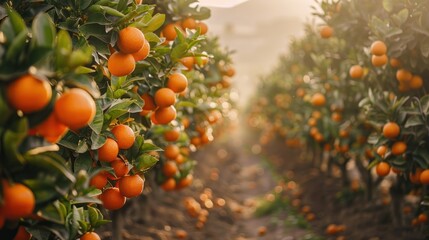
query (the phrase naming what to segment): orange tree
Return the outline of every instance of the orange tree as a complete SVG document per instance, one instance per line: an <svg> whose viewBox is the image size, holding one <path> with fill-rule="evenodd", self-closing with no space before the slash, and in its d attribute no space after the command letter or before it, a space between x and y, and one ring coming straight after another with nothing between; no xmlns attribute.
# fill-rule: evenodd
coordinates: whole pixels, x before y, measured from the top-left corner
<svg viewBox="0 0 429 240"><path fill-rule="evenodd" d="M211 41L206 39L207 26L199 22L174 28L175 38L169 38L162 33L171 19L181 16L188 19L195 15L201 20L209 17L209 9L189 6L196 1L183 1L159 3L150 5L132 1L8 1L2 8L0 77L1 81L0 160L0 175L2 179L0 209L0 238L13 238L17 232L23 232L35 239L83 239L95 237L94 229L107 222L100 211L101 206L110 211L121 209L128 199L141 195L144 187L144 175L159 161L157 152L164 150L161 156L162 164L154 168L158 176L164 175L159 181L165 190L187 187L192 181L191 171L194 164L187 157L188 147L200 145L187 135L193 136L194 131L182 132L191 122L197 130L198 125L212 124L221 119L228 109L221 103L230 102L228 90L210 84L223 82L221 77L208 79L215 72L220 72L219 60L228 59L228 53L218 48L206 48ZM211 140L209 127L200 132L200 143L206 143ZM185 57L192 57L194 70L185 68ZM214 102L201 110L200 103L209 101ZM169 187L164 184L166 177L171 179ZM179 144L166 144L177 140ZM172 13L161 9L173 9ZM180 11L171 6L180 6Z"/></svg>
<svg viewBox="0 0 429 240"><path fill-rule="evenodd" d="M399 220L401 203L406 194L420 192L420 196L424 201L426 194L426 174L422 174L427 167L427 117L426 108L427 102L426 87L428 52L427 44L428 32L427 17L424 13L428 7L427 1L351 1L319 1L315 15L323 21L317 28L309 26L304 37L293 41L287 56L282 57L280 66L261 83L262 92L257 97L249 118L251 124L262 118L275 120L268 123L273 131L280 126L288 145L296 145L296 136L305 141L306 145L326 150L327 162L341 167L345 188L349 183L351 177L344 166L353 159L360 174L366 181L365 189L370 201L374 181L373 176L368 170L375 167L378 175L377 183L393 169L397 180L391 187L390 191L396 211L393 216ZM425 213L425 200L422 205L416 206L414 224L419 222L417 216ZM277 105L283 105L284 111L279 112ZM352 181L351 188L356 188Z"/></svg>

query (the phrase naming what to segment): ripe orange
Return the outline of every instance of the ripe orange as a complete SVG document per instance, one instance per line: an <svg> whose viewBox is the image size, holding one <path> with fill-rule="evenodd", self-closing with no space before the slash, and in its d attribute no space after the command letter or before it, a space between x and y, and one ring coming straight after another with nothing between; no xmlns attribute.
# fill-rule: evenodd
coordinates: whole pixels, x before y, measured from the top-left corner
<svg viewBox="0 0 429 240"><path fill-rule="evenodd" d="M17 233L13 239L14 240L30 240L32 236L25 228L26 227L20 226L19 227Z"/></svg>
<svg viewBox="0 0 429 240"><path fill-rule="evenodd" d="M233 77L235 74L235 70L232 66L228 66L225 71L224 74L225 75L229 77Z"/></svg>
<svg viewBox="0 0 429 240"><path fill-rule="evenodd" d="M386 55L382 55L378 56L377 55L373 55L371 59L372 65L376 67L380 67L385 65L388 61L388 59Z"/></svg>
<svg viewBox="0 0 429 240"><path fill-rule="evenodd" d="M207 24L206 24L203 22L198 22L196 26L196 29L200 29L200 33L203 35L207 33L208 32L208 28Z"/></svg>
<svg viewBox="0 0 429 240"><path fill-rule="evenodd" d="M391 151L393 155L402 155L407 150L407 146L405 142L401 141L399 141L395 142L392 146L392 147Z"/></svg>
<svg viewBox="0 0 429 240"><path fill-rule="evenodd" d="M325 25L327 26L322 26L320 29L320 36L325 39L330 38L333 34L333 29L332 27Z"/></svg>
<svg viewBox="0 0 429 240"><path fill-rule="evenodd" d="M172 23L166 24L162 31L162 35L165 37L167 41L171 41L175 39L177 36L177 34L175 30L175 27L179 27L175 25L177 24Z"/></svg>
<svg viewBox="0 0 429 240"><path fill-rule="evenodd" d="M105 172L100 172L98 173L92 177L89 184L94 187L101 190L107 185L108 180Z"/></svg>
<svg viewBox="0 0 429 240"><path fill-rule="evenodd" d="M179 139L180 135L180 130L178 128L175 128L165 131L163 135L165 140L170 142L177 141Z"/></svg>
<svg viewBox="0 0 429 240"><path fill-rule="evenodd" d="M126 201L126 197L125 197L121 194L119 189L116 187L112 187L107 189L100 195L100 199L102 202L103 207L108 210L117 210L121 208L125 205Z"/></svg>
<svg viewBox="0 0 429 240"><path fill-rule="evenodd" d="M115 160L116 160L117 156L119 153L119 147L116 141L110 138L107 138L106 141L103 146L98 149L98 160L100 161L107 162L111 162Z"/></svg>
<svg viewBox="0 0 429 240"><path fill-rule="evenodd" d="M173 91L173 92L178 93L182 92L187 88L188 82L186 76L180 73L174 73L170 75L169 74L167 85L167 87Z"/></svg>
<svg viewBox="0 0 429 240"><path fill-rule="evenodd" d="M190 143L197 147L201 145L201 138L196 136L194 137L192 137L190 142L192 142Z"/></svg>
<svg viewBox="0 0 429 240"><path fill-rule="evenodd" d="M143 0L135 0L136 4L139 5L143 3Z"/></svg>
<svg viewBox="0 0 429 240"><path fill-rule="evenodd" d="M180 153L176 159L174 159L177 164L183 164L181 163L185 162L185 157L181 154Z"/></svg>
<svg viewBox="0 0 429 240"><path fill-rule="evenodd" d="M333 235L337 233L338 232L337 225L333 224L329 224L326 229L325 232L329 235Z"/></svg>
<svg viewBox="0 0 429 240"><path fill-rule="evenodd" d="M399 136L400 132L400 128L398 124L394 122L387 122L383 127L383 136L389 139L394 139Z"/></svg>
<svg viewBox="0 0 429 240"><path fill-rule="evenodd" d="M163 174L167 177L171 177L175 176L178 171L179 171L177 165L174 161L166 161L163 166L162 169Z"/></svg>
<svg viewBox="0 0 429 240"><path fill-rule="evenodd" d="M175 236L176 234L176 238L181 239L186 239L188 235L188 233L184 230L180 230L182 229L178 230L177 229Z"/></svg>
<svg viewBox="0 0 429 240"><path fill-rule="evenodd" d="M421 183L427 185L429 184L429 169L425 169L427 170L423 170L421 173L419 178Z"/></svg>
<svg viewBox="0 0 429 240"><path fill-rule="evenodd" d="M108 69L111 74L118 77L125 76L130 74L134 71L135 67L135 60L132 54L123 53L119 52L115 52L109 57L108 62Z"/></svg>
<svg viewBox="0 0 429 240"><path fill-rule="evenodd" d="M325 105L326 101L326 99L324 95L320 93L316 93L312 96L311 101L312 105L315 106L321 106Z"/></svg>
<svg viewBox="0 0 429 240"><path fill-rule="evenodd" d="M181 64L185 66L187 69L188 70L192 70L195 63L195 61L194 57L188 56L190 57L184 57L180 59Z"/></svg>
<svg viewBox="0 0 429 240"><path fill-rule="evenodd" d="M7 180L2 180L3 194L3 204L1 207L3 210L3 214L6 219L14 220L18 220L20 218L29 216L33 211L35 207L35 197L32 191L26 186L22 184L18 183L11 185Z"/></svg>
<svg viewBox="0 0 429 240"><path fill-rule="evenodd" d="M381 147L380 145L377 149L377 154L382 157L384 157L385 154L387 150L387 147L383 145Z"/></svg>
<svg viewBox="0 0 429 240"><path fill-rule="evenodd" d="M146 40L145 39L143 46L142 45L141 49L134 53L132 53L132 55L136 63L137 62L146 59L150 52L150 45L148 41Z"/></svg>
<svg viewBox="0 0 429 240"><path fill-rule="evenodd" d="M139 51L143 46L145 42L145 37L143 33L138 28L132 27L126 27L119 31L119 35L117 43L117 45L122 53L130 54L131 53L135 53Z"/></svg>
<svg viewBox="0 0 429 240"><path fill-rule="evenodd" d="M183 20L182 19L181 26L184 29L195 29L197 25L195 19L191 17L188 17Z"/></svg>
<svg viewBox="0 0 429 240"><path fill-rule="evenodd" d="M112 180L117 180L115 179L121 178L128 174L130 170L128 164L123 160L119 158L116 158L116 160L110 163L112 168L113 168L114 172L116 176L116 178Z"/></svg>
<svg viewBox="0 0 429 240"><path fill-rule="evenodd" d="M178 189L182 189L191 185L193 181L193 176L192 174L188 174L186 177L181 179L177 184L176 188Z"/></svg>
<svg viewBox="0 0 429 240"><path fill-rule="evenodd" d="M34 131L38 134L42 136L48 141L52 143L54 143L58 142L61 138L68 130L67 126L66 126L59 121L55 116L54 112L52 112L48 117L48 118L34 128Z"/></svg>
<svg viewBox="0 0 429 240"><path fill-rule="evenodd" d="M334 112L333 114L332 112L331 119L336 122L340 122L342 119L342 115L340 113L336 112Z"/></svg>
<svg viewBox="0 0 429 240"><path fill-rule="evenodd" d="M409 82L409 87L412 89L420 89L423 85L423 80L420 76L416 75L414 75L411 79L410 84Z"/></svg>
<svg viewBox="0 0 429 240"><path fill-rule="evenodd" d="M88 232L86 233L80 237L80 240L101 240L100 236L97 233L93 232Z"/></svg>
<svg viewBox="0 0 429 240"><path fill-rule="evenodd" d="M349 73L350 77L354 79L358 79L363 77L364 72L362 67L359 65L354 65L350 68Z"/></svg>
<svg viewBox="0 0 429 240"><path fill-rule="evenodd" d="M135 136L134 132L129 126L122 124L115 126L111 131L111 132L115 137L116 138L119 149L129 149L134 144L135 140Z"/></svg>
<svg viewBox="0 0 429 240"><path fill-rule="evenodd" d="M126 176L119 180L119 187L120 193L124 196L128 198L130 198L138 196L143 192L144 184L144 179L138 175L136 175L138 174L130 176Z"/></svg>
<svg viewBox="0 0 429 240"><path fill-rule="evenodd" d="M151 97L148 93L144 93L141 97L144 101L144 103L143 110L147 110L151 111L156 109L157 106L156 105L152 96Z"/></svg>
<svg viewBox="0 0 429 240"><path fill-rule="evenodd" d="M422 169L418 168L414 171L416 172L410 172L409 177L410 181L415 184L420 184L420 176L423 171Z"/></svg>
<svg viewBox="0 0 429 240"><path fill-rule="evenodd" d="M390 61L390 63L391 67L396 68L400 67L401 65L401 64L399 60L400 59L395 58L391 58Z"/></svg>
<svg viewBox="0 0 429 240"><path fill-rule="evenodd" d="M176 98L175 94L173 90L169 88L162 88L158 90L157 90L155 94L154 98L156 105L162 108L168 107L174 104L176 100Z"/></svg>
<svg viewBox="0 0 429 240"><path fill-rule="evenodd" d="M426 223L428 220L428 218L426 214L424 213L420 213L417 218L420 224L421 223Z"/></svg>
<svg viewBox="0 0 429 240"><path fill-rule="evenodd" d="M405 69L398 69L396 73L396 77L399 82L407 82L411 81L411 80L413 76L411 72Z"/></svg>
<svg viewBox="0 0 429 240"><path fill-rule="evenodd" d="M390 173L391 167L389 163L385 162L381 162L377 164L376 168L376 172L378 176L382 177L386 176Z"/></svg>
<svg viewBox="0 0 429 240"><path fill-rule="evenodd" d="M95 102L89 93L79 88L74 88L65 92L56 102L54 108L54 112L57 119L62 123L68 127L73 130L77 130L84 127L90 123L91 123L95 116L96 111L96 107Z"/></svg>
<svg viewBox="0 0 429 240"><path fill-rule="evenodd" d="M296 91L296 95L301 98L305 96L305 90L301 88L298 88Z"/></svg>
<svg viewBox="0 0 429 240"><path fill-rule="evenodd" d="M49 104L52 96L52 90L50 84L46 81L38 79L28 74L24 75L8 84L6 88L6 97L9 104L15 109L20 110L25 114L36 112L42 109Z"/></svg>
<svg viewBox="0 0 429 240"><path fill-rule="evenodd" d="M189 127L190 126L190 122L189 118L184 117L181 122L183 126L185 129Z"/></svg>
<svg viewBox="0 0 429 240"><path fill-rule="evenodd" d="M174 178L168 178L161 186L161 188L165 191L170 191L174 190L176 186L176 182Z"/></svg>
<svg viewBox="0 0 429 240"><path fill-rule="evenodd" d="M176 110L173 105L169 107L163 108L158 108L154 113L154 119L156 120L157 124L167 124L174 120L176 117Z"/></svg>
<svg viewBox="0 0 429 240"><path fill-rule="evenodd" d="M180 154L180 150L178 146L176 145L169 145L165 147L164 152L165 156L169 159L176 159L179 154Z"/></svg>
<svg viewBox="0 0 429 240"><path fill-rule="evenodd" d="M386 54L387 50L386 44L382 41L378 40L372 43L370 48L371 54L378 56L381 56Z"/></svg>

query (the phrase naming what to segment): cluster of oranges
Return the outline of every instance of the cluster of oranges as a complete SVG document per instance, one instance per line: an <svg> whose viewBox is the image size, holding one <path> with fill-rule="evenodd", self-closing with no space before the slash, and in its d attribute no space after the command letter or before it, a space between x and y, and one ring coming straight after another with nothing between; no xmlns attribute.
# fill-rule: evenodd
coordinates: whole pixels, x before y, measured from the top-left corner
<svg viewBox="0 0 429 240"><path fill-rule="evenodd" d="M202 35L206 34L208 31L208 25L201 21L197 21L193 18L191 17L187 17L183 19L183 20L175 22L170 23L165 25L161 33L161 37L165 37L166 41L165 43L170 43L168 42L173 41L177 38L177 35L176 28L184 34L186 34L185 30L187 29L194 30L199 30Z"/></svg>
<svg viewBox="0 0 429 240"><path fill-rule="evenodd" d="M50 107L52 102L53 108L47 118L43 120L40 124L31 129L29 133L33 135L40 135L50 142L55 143L69 130L77 131L86 126L93 120L96 112L96 107L95 102L89 93L79 88L66 89L62 95L58 96L53 96L53 91L48 81L41 79L29 74L26 74L14 80L7 85L6 92L7 100L10 106L24 114L30 114L38 112Z"/></svg>
<svg viewBox="0 0 429 240"><path fill-rule="evenodd" d="M120 30L118 38L116 45L120 51L115 51L112 47L111 50L112 54L110 56L108 60L108 69L111 74L118 77L125 76L129 75L135 70L136 62L146 59L149 54L150 50L150 44L146 39L142 31L135 27L128 26Z"/></svg>
<svg viewBox="0 0 429 240"><path fill-rule="evenodd" d="M90 185L103 191L99 197L102 202L104 207L109 210L116 210L122 208L126 202L126 198L131 198L139 196L143 192L144 184L144 177L142 177L138 174L130 174L130 165L124 155L120 154L120 151L128 149L132 147L135 141L135 132L128 126L123 124L119 124L110 129L115 139L111 138L107 138L103 146L98 149L96 154L99 161L102 162L109 163L112 170L112 172L102 171L93 176L90 181ZM109 181L113 183L115 184L110 184Z"/></svg>

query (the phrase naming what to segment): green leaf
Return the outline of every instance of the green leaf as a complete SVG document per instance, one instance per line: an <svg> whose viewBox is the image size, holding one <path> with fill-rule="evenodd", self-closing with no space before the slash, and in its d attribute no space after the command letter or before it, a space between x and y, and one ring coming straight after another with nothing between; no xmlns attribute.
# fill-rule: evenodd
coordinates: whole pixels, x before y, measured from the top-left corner
<svg viewBox="0 0 429 240"><path fill-rule="evenodd" d="M399 13L392 16L392 19L396 26L400 27L407 21L409 14L409 13L408 9L404 8Z"/></svg>
<svg viewBox="0 0 429 240"><path fill-rule="evenodd" d="M66 66L68 61L68 58L72 51L72 41L70 36L68 32L64 30L60 30L57 35L55 53L55 62L57 67L61 68Z"/></svg>
<svg viewBox="0 0 429 240"><path fill-rule="evenodd" d="M407 119L407 120L405 124L405 128L413 127L418 126L424 125L425 124L421 116L419 115L413 115L411 116Z"/></svg>
<svg viewBox="0 0 429 240"><path fill-rule="evenodd" d="M58 144L67 148L72 149L70 150L75 150L77 149L80 138L78 135L71 131L68 131L63 137Z"/></svg>
<svg viewBox="0 0 429 240"><path fill-rule="evenodd" d="M65 222L65 216L60 208L58 200L53 203L48 205L44 208L40 210L40 213L42 218L55 223L63 225Z"/></svg>
<svg viewBox="0 0 429 240"><path fill-rule="evenodd" d="M145 39L149 42L154 42L158 43L162 41L161 40L156 34L152 32L149 32L144 34L145 35Z"/></svg>
<svg viewBox="0 0 429 240"><path fill-rule="evenodd" d="M74 162L74 172L78 172L82 170L89 172L92 168L93 159L92 159L90 154L88 153L90 152L85 152L87 153L79 154L79 155Z"/></svg>
<svg viewBox="0 0 429 240"><path fill-rule="evenodd" d="M91 149L94 150L98 149L103 146L106 141L107 137L98 133L94 132L91 135L91 140L92 142Z"/></svg>
<svg viewBox="0 0 429 240"><path fill-rule="evenodd" d="M96 225L99 220L102 220L103 217L98 209L94 208L89 206L88 209L89 222L92 226Z"/></svg>
<svg viewBox="0 0 429 240"><path fill-rule="evenodd" d="M159 159L151 155L147 154L144 154L140 156L135 160L135 164L134 164L136 172L137 171L146 171L154 166L159 160Z"/></svg>
<svg viewBox="0 0 429 240"><path fill-rule="evenodd" d="M102 108L99 101L95 101L96 105L96 112L95 116L93 120L89 125L89 126L93 132L97 135L99 135L101 132L103 128L104 120L104 116ZM91 149L99 149L97 148L93 148L94 144L93 142L93 146L92 144ZM93 137L94 136L91 136L91 140Z"/></svg>
<svg viewBox="0 0 429 240"><path fill-rule="evenodd" d="M10 20L11 26L12 26L15 33L17 35L23 31L28 29L27 28L26 25L23 19L16 11L9 7L6 8L8 16Z"/></svg>
<svg viewBox="0 0 429 240"><path fill-rule="evenodd" d="M28 129L28 122L26 118L21 118L14 121L4 132L2 136L3 153L6 158L2 160L12 165L16 165L16 161L23 163L26 161L20 153L18 149L20 145L26 137Z"/></svg>
<svg viewBox="0 0 429 240"><path fill-rule="evenodd" d="M163 149L151 143L146 142L144 143L143 144L140 149L140 153L147 153L153 151L163 151Z"/></svg>
<svg viewBox="0 0 429 240"><path fill-rule="evenodd" d="M157 30L164 24L166 16L164 15L166 14L161 14L157 13L152 17L150 21L145 24L147 26L141 27L138 28L142 31L142 32L146 34L147 33L153 32Z"/></svg>
<svg viewBox="0 0 429 240"><path fill-rule="evenodd" d="M22 52L26 43L28 31L21 31L13 40L11 44L6 53L6 59L7 61L17 63L21 60Z"/></svg>
<svg viewBox="0 0 429 240"><path fill-rule="evenodd" d="M171 57L174 62L178 62L181 58L185 56L188 50L188 44L186 43L181 43L175 46L174 46L171 52Z"/></svg>
<svg viewBox="0 0 429 240"><path fill-rule="evenodd" d="M53 47L55 40L56 35L55 26L51 19L47 13L40 13L34 18L32 26L32 30L33 40L37 46L46 47Z"/></svg>
<svg viewBox="0 0 429 240"><path fill-rule="evenodd" d="M25 158L29 166L34 166L38 168L42 168L46 170L47 171L54 173L59 173L63 176L67 178L70 182L75 182L76 179L74 175L68 170L64 164L61 164L57 161L51 156L40 154L35 155L25 154Z"/></svg>
<svg viewBox="0 0 429 240"><path fill-rule="evenodd" d="M383 0L383 7L387 12L391 12L393 9L394 4L393 0Z"/></svg>

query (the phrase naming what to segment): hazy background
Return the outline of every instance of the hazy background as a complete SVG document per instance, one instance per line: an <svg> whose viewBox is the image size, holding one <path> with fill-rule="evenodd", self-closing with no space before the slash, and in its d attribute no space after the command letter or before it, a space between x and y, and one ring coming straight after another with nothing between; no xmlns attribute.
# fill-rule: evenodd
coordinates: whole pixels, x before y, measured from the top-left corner
<svg viewBox="0 0 429 240"><path fill-rule="evenodd" d="M233 80L235 89L240 93L240 105L244 105L249 97L255 89L256 84L260 76L268 73L276 64L279 55L286 52L288 44L291 38L298 36L303 33L303 23L307 20L311 19L311 6L315 0L250 0L232 8L216 8L210 7L212 11L212 17L208 20L209 32L212 34L221 36L220 40L223 45L236 52L233 56L235 67L237 73Z"/></svg>

